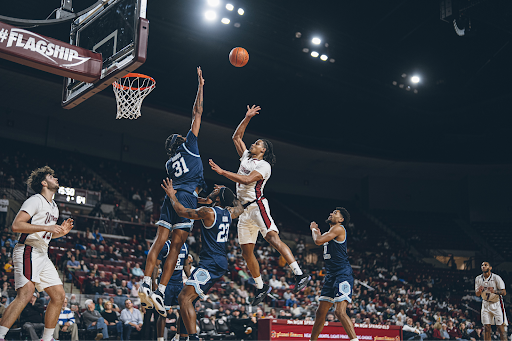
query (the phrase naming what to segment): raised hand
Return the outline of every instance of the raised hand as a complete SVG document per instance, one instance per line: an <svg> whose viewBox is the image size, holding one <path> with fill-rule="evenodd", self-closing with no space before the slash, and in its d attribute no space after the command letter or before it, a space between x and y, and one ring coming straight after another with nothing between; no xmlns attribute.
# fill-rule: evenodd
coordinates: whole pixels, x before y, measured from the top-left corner
<svg viewBox="0 0 512 341"><path fill-rule="evenodd" d="M204 80L202 76L202 70L200 66L198 68L197 66L198 81L201 86L203 86L205 81Z"/></svg>
<svg viewBox="0 0 512 341"><path fill-rule="evenodd" d="M318 227L318 224L315 222L311 222L310 225L310 230L312 231L317 230L318 232L320 231Z"/></svg>
<svg viewBox="0 0 512 341"><path fill-rule="evenodd" d="M262 109L258 106L254 105L251 107L250 108L248 104L247 107L246 117L250 118L254 117L254 116L259 114L259 110L261 110Z"/></svg>
<svg viewBox="0 0 512 341"><path fill-rule="evenodd" d="M220 175L225 171L216 164L214 162L212 159L209 159L209 163L211 167L211 169Z"/></svg>
<svg viewBox="0 0 512 341"><path fill-rule="evenodd" d="M172 180L171 180L168 178L163 180L163 184L161 184L161 186L164 190L168 196L170 196L175 195L177 191L173 188L172 184Z"/></svg>
<svg viewBox="0 0 512 341"><path fill-rule="evenodd" d="M48 226L46 231L52 233L53 235L57 235L65 233L65 228L60 225L51 225L53 226Z"/></svg>
<svg viewBox="0 0 512 341"><path fill-rule="evenodd" d="M74 223L73 225L74 220L70 218L63 222L61 226L67 234L74 226Z"/></svg>

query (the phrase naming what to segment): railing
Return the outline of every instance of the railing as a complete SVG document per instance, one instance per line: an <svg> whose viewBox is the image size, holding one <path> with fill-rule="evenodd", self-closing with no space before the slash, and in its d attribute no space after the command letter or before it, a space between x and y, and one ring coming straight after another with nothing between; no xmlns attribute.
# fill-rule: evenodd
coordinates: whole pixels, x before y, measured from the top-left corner
<svg viewBox="0 0 512 341"><path fill-rule="evenodd" d="M143 239L152 239L156 234L157 226L153 224L143 223L137 223L128 221L124 221L117 219L113 219L83 215L76 215L72 216L75 222L75 230L84 231L88 228L92 229L98 227L101 232L116 235L126 236L130 237L134 235L142 235Z"/></svg>

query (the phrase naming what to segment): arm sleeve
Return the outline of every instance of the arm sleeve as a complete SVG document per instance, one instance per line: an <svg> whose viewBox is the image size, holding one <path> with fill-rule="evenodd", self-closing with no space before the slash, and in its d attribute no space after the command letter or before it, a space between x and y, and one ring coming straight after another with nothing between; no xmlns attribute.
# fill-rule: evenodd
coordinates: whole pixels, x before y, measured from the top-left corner
<svg viewBox="0 0 512 341"><path fill-rule="evenodd" d="M24 202L20 210L27 212L32 218L39 208L41 204L41 200L36 196L32 196Z"/></svg>
<svg viewBox="0 0 512 341"><path fill-rule="evenodd" d="M197 144L198 138L193 134L192 130L189 130L188 134L187 132L186 140L184 143L184 145L189 152L199 155L198 142Z"/></svg>
<svg viewBox="0 0 512 341"><path fill-rule="evenodd" d="M243 153L241 157L240 156L240 161L241 161L248 157L249 151L246 149Z"/></svg>
<svg viewBox="0 0 512 341"><path fill-rule="evenodd" d="M271 171L271 167L269 163L265 161L261 162L258 162L258 164L255 169L258 172L263 176L263 178L268 180L269 177L270 179Z"/></svg>
<svg viewBox="0 0 512 341"><path fill-rule="evenodd" d="M130 321L129 322L128 317L125 309L124 308L121 312L120 319L123 324L128 324Z"/></svg>

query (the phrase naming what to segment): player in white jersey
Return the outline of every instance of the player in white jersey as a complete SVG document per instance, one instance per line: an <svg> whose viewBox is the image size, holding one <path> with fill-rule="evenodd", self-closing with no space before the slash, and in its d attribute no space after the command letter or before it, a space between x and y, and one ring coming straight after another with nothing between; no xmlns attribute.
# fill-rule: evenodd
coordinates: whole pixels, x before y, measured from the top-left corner
<svg viewBox="0 0 512 341"><path fill-rule="evenodd" d="M61 225L56 225L59 214L58 207L52 199L59 187L58 180L54 175L54 171L50 167L46 166L32 171L27 183L37 194L33 195L24 202L12 225L12 230L21 234L19 241L13 251L13 258L15 277L15 288L17 292L17 297L7 308L0 323L0 341L4 340L9 329L17 319L34 294L34 289L40 291L45 290L51 298L45 313L45 326L42 341L50 341L54 332L65 297L65 292L57 271L48 256L48 245L51 239L65 236L73 227L73 219L68 219Z"/></svg>
<svg viewBox="0 0 512 341"><path fill-rule="evenodd" d="M269 285L263 283L258 262L254 254L254 247L258 237L258 232L284 257L295 274L296 283L293 291L298 292L307 285L311 276L302 272L289 247L281 241L278 229L271 216L267 199L263 195L263 190L271 174L271 168L276 161L272 143L265 139L260 139L253 143L248 151L242 139L247 126L252 117L259 114L260 107L255 105L251 107L247 106L247 111L246 115L237 128L233 136L233 140L241 161L237 174L224 170L210 160L210 165L214 171L237 183L237 196L241 201L245 209L243 214L239 217L238 228L238 236L242 251L242 254L253 277L258 290L251 305L258 305L272 289Z"/></svg>
<svg viewBox="0 0 512 341"><path fill-rule="evenodd" d="M475 278L475 286L476 296L482 297L481 319L484 326L484 340L491 340L491 325L496 325L500 333L500 337L502 341L506 341L507 337L504 327L508 325L508 321L506 315L502 296L506 296L505 284L501 277L491 272L492 268L489 262L482 262L481 267L483 273Z"/></svg>

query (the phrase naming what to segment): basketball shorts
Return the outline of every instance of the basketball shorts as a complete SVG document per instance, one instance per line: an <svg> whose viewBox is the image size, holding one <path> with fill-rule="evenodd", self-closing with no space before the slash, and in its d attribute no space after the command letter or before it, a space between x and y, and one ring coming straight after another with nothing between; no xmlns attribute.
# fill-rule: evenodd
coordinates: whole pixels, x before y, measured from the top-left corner
<svg viewBox="0 0 512 341"><path fill-rule="evenodd" d="M30 281L34 283L36 288L39 292L43 291L45 288L57 285L62 285L62 282L54 265L48 256L47 250L29 245L25 244L17 244L13 251L13 260L15 280L15 290L20 288Z"/></svg>
<svg viewBox="0 0 512 341"><path fill-rule="evenodd" d="M167 228L172 231L174 229L183 229L191 232L193 225L193 220L186 218L181 217L177 215L173 208L168 197L169 196L165 196L164 202L162 206L161 211L160 220L155 224ZM179 202L186 208L197 209L197 193L194 192L193 194L185 191L177 190L176 196Z"/></svg>
<svg viewBox="0 0 512 341"><path fill-rule="evenodd" d="M259 231L265 239L267 231L274 231L280 233L270 214L270 211L267 199L263 199L248 206L239 217L238 226L238 233L239 243L242 244L256 243Z"/></svg>
<svg viewBox="0 0 512 341"><path fill-rule="evenodd" d="M174 309L179 308L178 297L178 296L183 288L183 283L172 283L170 281L166 287L165 292L164 305L166 310L170 310L168 309L172 308Z"/></svg>
<svg viewBox="0 0 512 341"><path fill-rule="evenodd" d="M508 321L506 316L504 306L501 297L498 302L492 303L484 300L482 301L481 318L482 324L487 325L508 325Z"/></svg>
<svg viewBox="0 0 512 341"><path fill-rule="evenodd" d="M201 260L197 268L195 268L191 275L185 284L189 285L194 287L196 292L201 299L205 299L206 296L211 287L225 274L227 270L227 266L223 267L219 266L215 261L211 260L205 261Z"/></svg>
<svg viewBox="0 0 512 341"><path fill-rule="evenodd" d="M331 275L327 274L321 291L320 301L326 301L331 303L340 302L345 300L351 303L352 301L352 292L354 279L352 275L341 274L335 275L337 274Z"/></svg>

